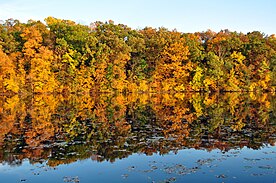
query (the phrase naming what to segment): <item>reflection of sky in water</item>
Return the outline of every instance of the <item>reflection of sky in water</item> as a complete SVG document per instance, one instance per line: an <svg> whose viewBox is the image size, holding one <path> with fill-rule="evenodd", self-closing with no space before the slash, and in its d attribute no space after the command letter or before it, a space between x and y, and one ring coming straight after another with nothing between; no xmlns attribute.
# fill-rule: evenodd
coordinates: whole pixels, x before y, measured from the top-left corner
<svg viewBox="0 0 276 183"><path fill-rule="evenodd" d="M31 165L25 160L21 166L12 168L7 165L0 165L0 172L1 182L67 182L77 182L78 180L82 183L95 182L164 182L203 182L276 182L276 146L273 147L266 147L259 150L255 150L244 148L241 150L231 150L222 154L221 151L215 150L209 152L202 150L187 149L178 151L177 154L171 153L161 156L159 155L147 156L143 154L134 154L124 159L118 160L112 163L106 161L99 163L90 159L79 161L66 165L61 165L51 169L44 164L38 164Z"/></svg>

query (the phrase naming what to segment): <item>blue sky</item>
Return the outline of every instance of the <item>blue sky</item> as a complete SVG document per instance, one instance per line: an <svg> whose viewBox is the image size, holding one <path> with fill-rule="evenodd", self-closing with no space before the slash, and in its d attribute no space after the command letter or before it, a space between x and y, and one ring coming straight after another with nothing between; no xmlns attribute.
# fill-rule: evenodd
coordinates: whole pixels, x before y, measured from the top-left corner
<svg viewBox="0 0 276 183"><path fill-rule="evenodd" d="M80 23L87 24L96 21L102 21L113 20L117 23L126 24L134 29L149 26L157 28L164 27L171 29L175 28L179 31L184 32L200 32L209 29L216 31L223 29L228 29L232 31L244 32L245 33L252 31L260 31L266 34L276 34L276 0L0 0L0 19L5 20L9 18L13 18L25 22L30 19L37 20L42 20L48 16L52 16L57 18L73 20Z"/></svg>

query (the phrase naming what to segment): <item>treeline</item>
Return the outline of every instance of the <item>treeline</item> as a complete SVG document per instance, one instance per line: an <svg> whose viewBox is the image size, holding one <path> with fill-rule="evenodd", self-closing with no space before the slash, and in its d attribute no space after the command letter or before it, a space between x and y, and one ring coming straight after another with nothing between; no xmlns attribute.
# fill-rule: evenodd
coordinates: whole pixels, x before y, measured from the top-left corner
<svg viewBox="0 0 276 183"><path fill-rule="evenodd" d="M10 19L0 24L0 93L45 93L108 92L116 91L125 92L196 91L253 91L257 90L270 91L275 91L276 79L276 35L267 36L257 31L245 34L224 30L217 33L211 31L191 33L183 33L162 28L156 29L148 27L140 30L134 30L123 24L116 24L112 21L106 22L96 22L89 25L81 25L69 20L63 20L49 17L45 19L46 24L31 20L26 23L21 23L17 20Z"/></svg>

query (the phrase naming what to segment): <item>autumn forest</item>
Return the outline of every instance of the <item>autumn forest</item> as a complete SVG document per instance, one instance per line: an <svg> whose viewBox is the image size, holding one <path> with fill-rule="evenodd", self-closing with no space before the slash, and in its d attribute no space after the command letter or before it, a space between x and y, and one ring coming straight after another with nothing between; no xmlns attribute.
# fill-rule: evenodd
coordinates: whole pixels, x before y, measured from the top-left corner
<svg viewBox="0 0 276 183"><path fill-rule="evenodd" d="M78 24L73 21L47 17L45 23L30 20L26 23L21 23L17 20L10 19L2 22L0 26L0 94L45 93L70 93L125 92L129 93L138 92L171 92L194 91L275 91L276 81L276 39L275 35L268 36L256 31L245 34L223 30L217 33L210 30L205 32L187 33L182 33L175 30L171 31L165 28L156 29L148 27L138 30L134 30L124 24L116 24L112 21L91 23L89 26Z"/></svg>
<svg viewBox="0 0 276 183"><path fill-rule="evenodd" d="M0 21L0 172L1 182L39 182L43 183L54 182L82 183L95 182L176 182L245 182L275 182L276 143L276 36L254 31L246 33L223 30L216 32L209 30L202 32L186 33L161 27L157 28L148 27L137 29L133 29L123 24L117 24L111 20L104 22L97 21L88 25L79 24L73 21L49 17L41 21L30 20L24 23L14 19Z"/></svg>

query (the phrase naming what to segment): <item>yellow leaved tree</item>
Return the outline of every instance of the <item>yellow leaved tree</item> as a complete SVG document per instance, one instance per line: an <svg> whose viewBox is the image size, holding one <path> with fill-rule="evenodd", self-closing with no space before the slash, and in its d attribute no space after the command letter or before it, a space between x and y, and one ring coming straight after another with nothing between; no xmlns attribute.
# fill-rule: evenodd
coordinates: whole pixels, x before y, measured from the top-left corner
<svg viewBox="0 0 276 183"><path fill-rule="evenodd" d="M160 55L160 59L157 61L156 68L155 72L153 76L156 82L162 85L162 90L166 91L171 90L182 91L186 89L185 86L188 86L189 76L190 76L189 72L193 69L193 65L188 59L189 50L184 38L181 38L181 34L177 32L170 32L166 33L169 34L164 48Z"/></svg>
<svg viewBox="0 0 276 183"><path fill-rule="evenodd" d="M38 93L49 92L53 92L57 86L57 82L56 81L53 73L51 73L51 65L54 59L54 53L46 47L41 44L43 40L41 31L34 25L25 29L21 35L22 39L26 41L25 42L23 48L23 55L24 53L23 62L25 67L26 73L26 86L28 87L27 91Z"/></svg>
<svg viewBox="0 0 276 183"><path fill-rule="evenodd" d="M13 92L17 93L19 90L19 85L17 75L16 77L15 67L14 65L8 56L2 51L1 46L0 49L0 92Z"/></svg>

